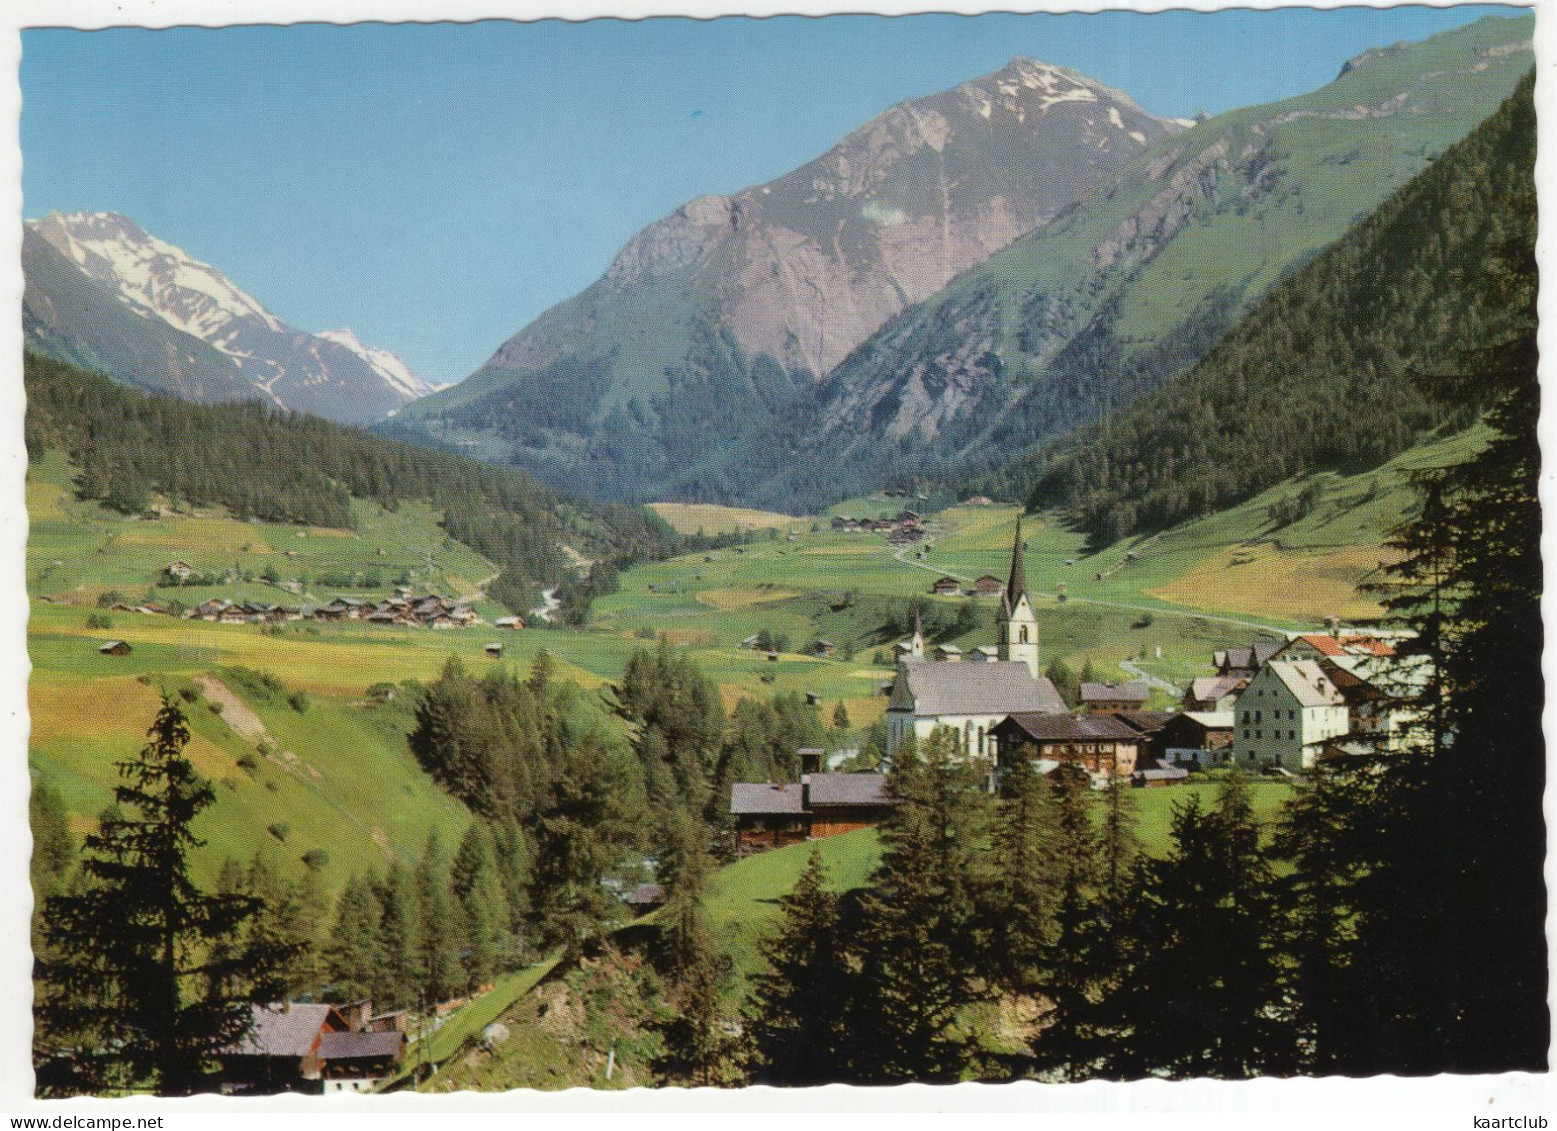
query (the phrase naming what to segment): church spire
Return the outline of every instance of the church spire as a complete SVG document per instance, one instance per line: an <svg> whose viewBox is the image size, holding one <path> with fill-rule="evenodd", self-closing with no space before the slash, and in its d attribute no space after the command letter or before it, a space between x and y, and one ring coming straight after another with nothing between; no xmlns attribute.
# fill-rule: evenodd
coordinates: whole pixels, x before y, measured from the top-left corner
<svg viewBox="0 0 1557 1131"><path fill-rule="evenodd" d="M920 607L916 604L914 608L914 631L911 643L911 655L916 658L922 659L924 655L924 640L922 628L922 620Z"/></svg>
<svg viewBox="0 0 1557 1131"><path fill-rule="evenodd" d="M1024 546L1021 529L1020 515L1017 520L1010 572L1006 593L1008 607L1014 608L1026 591Z"/></svg>

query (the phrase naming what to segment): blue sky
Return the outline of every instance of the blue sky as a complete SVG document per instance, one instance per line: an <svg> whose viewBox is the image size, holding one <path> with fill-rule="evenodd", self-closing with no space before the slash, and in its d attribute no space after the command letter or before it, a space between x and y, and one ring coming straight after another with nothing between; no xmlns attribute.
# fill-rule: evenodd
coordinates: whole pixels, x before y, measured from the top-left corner
<svg viewBox="0 0 1557 1131"><path fill-rule="evenodd" d="M1346 60L1371 46L1421 38L1510 7L1423 8L1018 15L801 18L331 26L23 32L21 131L25 212L116 210L222 270L288 322L311 331L348 325L366 342L391 348L431 380L461 380L538 313L589 285L632 233L698 194L737 191L789 171L896 102L945 89L1025 55L1078 69L1126 92L1151 113L1177 117L1274 100L1324 85Z"/></svg>

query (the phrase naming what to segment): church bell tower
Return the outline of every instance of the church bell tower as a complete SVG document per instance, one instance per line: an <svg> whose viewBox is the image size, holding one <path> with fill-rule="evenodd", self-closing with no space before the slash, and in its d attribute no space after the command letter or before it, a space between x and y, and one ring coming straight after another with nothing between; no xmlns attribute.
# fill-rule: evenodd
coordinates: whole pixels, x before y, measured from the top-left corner
<svg viewBox="0 0 1557 1131"><path fill-rule="evenodd" d="M1024 547L1020 518L1017 522L1009 580L1002 597L998 620L999 637L998 648L999 660L1024 662L1035 680L1039 675L1038 628L1035 615L1026 589Z"/></svg>

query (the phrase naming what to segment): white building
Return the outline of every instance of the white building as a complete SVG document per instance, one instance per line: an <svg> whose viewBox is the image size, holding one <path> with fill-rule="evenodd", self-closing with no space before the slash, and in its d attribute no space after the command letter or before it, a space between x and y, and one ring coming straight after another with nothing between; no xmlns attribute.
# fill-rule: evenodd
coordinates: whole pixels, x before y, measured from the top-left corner
<svg viewBox="0 0 1557 1131"><path fill-rule="evenodd" d="M1344 735L1351 729L1347 699L1319 663L1311 660L1270 660L1260 669L1236 700L1233 757L1251 768L1279 767L1298 773L1311 767L1321 752L1326 740Z"/></svg>

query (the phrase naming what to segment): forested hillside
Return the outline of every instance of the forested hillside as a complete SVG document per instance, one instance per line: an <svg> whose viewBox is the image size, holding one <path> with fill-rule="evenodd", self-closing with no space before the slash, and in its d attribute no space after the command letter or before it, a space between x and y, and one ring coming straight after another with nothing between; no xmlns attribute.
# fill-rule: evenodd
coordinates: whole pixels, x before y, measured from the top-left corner
<svg viewBox="0 0 1557 1131"><path fill-rule="evenodd" d="M343 528L352 526L351 498L370 500L390 510L403 502L427 502L444 512L443 525L450 535L500 565L504 575L493 585L493 597L515 602L529 583L560 581L571 568L564 544L589 558L662 552L673 544L676 536L651 512L630 506L586 504L543 485L526 474L379 438L310 416L283 413L258 404L203 406L131 390L72 366L28 352L24 363L27 394L26 443L33 459L49 449L63 450L78 468L77 493L129 514L141 513L160 495L173 505L226 506L238 517Z"/></svg>
<svg viewBox="0 0 1557 1131"><path fill-rule="evenodd" d="M1096 541L1110 542L1130 532L1159 529L1233 505L1294 475L1327 467L1354 471L1394 457L1430 429L1467 423L1483 408L1488 390L1432 376L1452 367L1458 355L1508 336L1525 312L1504 307L1491 284L1510 255L1532 255L1536 220L1533 166L1536 133L1532 74L1491 119L1403 189L1364 223L1272 292L1192 370L1165 388L1042 452L1030 506L1061 508Z"/></svg>

